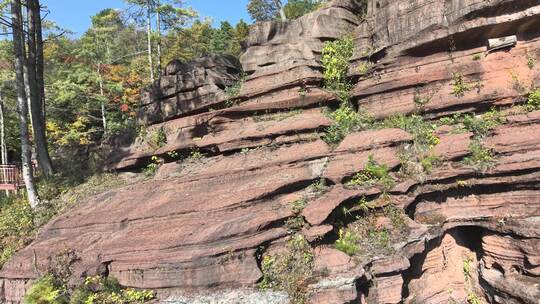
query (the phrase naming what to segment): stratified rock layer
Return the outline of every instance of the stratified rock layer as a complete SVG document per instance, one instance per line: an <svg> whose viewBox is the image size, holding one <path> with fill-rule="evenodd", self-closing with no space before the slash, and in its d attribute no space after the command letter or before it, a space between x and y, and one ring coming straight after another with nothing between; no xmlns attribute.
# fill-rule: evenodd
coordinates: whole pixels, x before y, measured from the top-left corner
<svg viewBox="0 0 540 304"><path fill-rule="evenodd" d="M241 60L247 79L233 107L221 108L227 98L222 91L236 78L233 60L214 57L215 64L169 65L159 84L159 94L143 98L142 119L150 126L131 146L119 148L107 163L110 170L137 171L149 164L153 155L166 160L152 179L98 195L79 204L44 227L33 244L16 254L1 271L0 293L5 302L19 302L29 285L55 254L70 247L81 257L75 275L107 274L117 277L124 286L154 289L166 303L283 303L286 296L281 292L257 292L256 285L261 279L261 255L283 252L292 232L302 233L313 248L313 275L305 284L307 303L476 303L537 303L540 296L540 138L540 111L525 111L521 108L528 90L540 86L540 29L540 4L536 1L468 0L368 1L368 16L360 19L360 1L339 0L318 11L286 23L263 23L255 25L247 43L248 48ZM354 105L380 119L397 114L421 114L427 119L450 118L457 113L481 114L496 106L506 118L480 140L494 155L489 167L483 171L464 164L463 159L471 154L470 146L479 135L447 126L437 127L438 144L430 151L439 159L430 171L411 175L400 174L404 151L410 148L415 136L401 129L368 130L349 134L336 148L319 139L331 122L324 107L338 105L337 97L321 88L322 70L319 59L324 42L354 32L356 50L349 73L355 81L352 93ZM406 216L399 229L388 214L378 212L371 225L389 229L392 243L383 250L364 251L352 257L334 248L341 227L351 227L364 216L364 208L382 211L393 205ZM389 167L396 183L385 195L378 187L352 187L347 183L354 174L365 168L370 158ZM516 34L518 45L493 52L486 51L487 39ZM469 89L458 95L453 92L457 76ZM372 73L361 75L359 68L363 61L373 62ZM218 87L218 95L201 93L206 86ZM289 221L300 217L306 224L293 229ZM306 201L301 212L290 207L301 198ZM312 191L322 180L326 186L323 190ZM176 162L174 155L192 156ZM189 72L202 70L208 77ZM187 91L200 93L184 98ZM370 201L368 206L360 206L359 201ZM174 96L174 103L163 96Z"/></svg>
<svg viewBox="0 0 540 304"><path fill-rule="evenodd" d="M166 66L163 73L153 86L143 93L138 112L138 122L145 125L157 123L202 111L214 106L219 106L229 98L225 88L233 85L240 80L241 66L237 59L232 56L224 55L214 55L197 59L187 63L183 63L179 61L173 61Z"/></svg>

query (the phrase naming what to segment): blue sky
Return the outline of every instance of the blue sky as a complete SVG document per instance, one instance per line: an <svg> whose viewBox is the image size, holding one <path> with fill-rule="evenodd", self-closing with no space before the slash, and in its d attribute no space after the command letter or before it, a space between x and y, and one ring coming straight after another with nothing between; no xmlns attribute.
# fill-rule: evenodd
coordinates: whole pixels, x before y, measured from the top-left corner
<svg viewBox="0 0 540 304"><path fill-rule="evenodd" d="M85 32L91 22L90 17L105 8L116 8L121 9L126 7L123 0L42 0L41 3L49 8L50 12L46 19L57 22L59 25L72 31L78 36ZM215 25L219 25L219 22L226 20L234 25L242 18L247 22L251 22L246 10L247 0L186 0L187 5L192 7L199 12L200 16L205 17L212 17Z"/></svg>

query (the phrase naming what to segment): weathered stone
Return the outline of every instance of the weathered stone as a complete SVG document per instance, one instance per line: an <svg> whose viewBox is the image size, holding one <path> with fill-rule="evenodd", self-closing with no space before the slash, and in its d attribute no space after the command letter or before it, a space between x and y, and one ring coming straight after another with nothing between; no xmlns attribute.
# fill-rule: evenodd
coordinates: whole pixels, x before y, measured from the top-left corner
<svg viewBox="0 0 540 304"><path fill-rule="evenodd" d="M236 104L224 109L224 88L238 79L238 63L232 58L215 56L188 63L171 61L158 82L141 96L141 119L148 123L147 131L132 144L114 151L107 169L129 171L143 169L154 155L165 160L153 178L97 195L76 205L47 224L30 246L16 253L0 272L0 300L9 303L19 302L39 270L45 269L50 257L67 248L75 250L82 260L76 265L75 277L107 272L126 286L155 289L162 303L283 303L289 299L283 292L261 292L253 290L262 276L261 254L285 255L291 234L301 233L311 245L314 258L313 275L301 284L309 303L466 303L472 294L485 303L538 303L540 278L540 259L538 252L540 233L540 112L516 106L525 103L527 90L540 86L539 53L540 4L535 1L471 0L367 1L368 11L364 21L359 17L361 1L335 0L325 8L293 21L254 24L241 60L248 77ZM369 130L351 133L336 147L329 147L319 136L333 123L322 108L339 104L334 94L319 87L323 79L319 56L324 42L353 31L357 48L349 71L353 81L352 104L380 119L396 114L418 114L433 120L458 113L482 114L492 107L499 107L505 121L482 137L444 125L435 131L441 142L427 151L415 151L418 157L435 154L437 161L421 177L404 174L400 151L412 146L413 136L400 129ZM369 214L375 215L367 228L378 245L385 247L384 254L348 255L334 248L340 230ZM379 188L349 187L343 183L363 169L370 156L389 167L396 186L386 193ZM483 172L465 162L473 138L494 153ZM487 39L515 34L519 40L515 47L486 54ZM375 65L373 74L360 75L359 64L369 58ZM400 228L400 239L385 244L385 231L391 233ZM459 95L453 89L460 77L467 89ZM188 157L192 151L204 153L204 158ZM156 134L165 136L167 142L155 143ZM358 204L360 197L370 201L370 206ZM291 228L290 219L305 225ZM175 150L183 159L170 157Z"/></svg>
<svg viewBox="0 0 540 304"><path fill-rule="evenodd" d="M203 110L215 105L222 103L229 98L225 91L226 87L234 85L240 78L241 68L237 59L231 56L217 55L197 59L184 64L177 60L173 61L166 66L164 74L143 94L138 114L138 120L140 124L152 124L172 119L184 115Z"/></svg>

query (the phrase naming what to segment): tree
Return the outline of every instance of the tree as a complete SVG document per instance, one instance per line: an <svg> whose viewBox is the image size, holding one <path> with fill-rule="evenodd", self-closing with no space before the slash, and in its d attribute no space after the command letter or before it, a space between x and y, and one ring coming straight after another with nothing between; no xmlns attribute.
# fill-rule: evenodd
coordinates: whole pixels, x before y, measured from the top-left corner
<svg viewBox="0 0 540 304"><path fill-rule="evenodd" d="M26 96L24 73L25 60L24 49L23 23L21 9L21 0L11 0L11 6L13 43L15 59L16 87L17 93L17 101L19 116L19 120L21 144L21 155L23 180L24 180L28 198L30 204L34 209L39 203L39 198L34 183L33 172L31 162L31 154L28 127L28 106Z"/></svg>
<svg viewBox="0 0 540 304"><path fill-rule="evenodd" d="M212 48L210 44L214 30L211 24L211 20L207 19L208 20L196 20L191 27L175 29L169 32L165 38L166 50L164 54L164 61L170 61L174 59L179 59L183 61L186 61L212 53Z"/></svg>
<svg viewBox="0 0 540 304"><path fill-rule="evenodd" d="M269 21L274 20L279 13L281 16L281 20L284 21L287 19L282 8L281 0L249 0L247 7L248 12L254 21L258 22L261 21Z"/></svg>
<svg viewBox="0 0 540 304"><path fill-rule="evenodd" d="M210 41L211 49L213 53L231 53L233 46L235 42L234 37L235 39L235 33L234 29L229 22L225 21L221 21L221 27L213 31L212 37Z"/></svg>
<svg viewBox="0 0 540 304"><path fill-rule="evenodd" d="M47 140L46 140L43 105L44 97L43 69L42 60L42 49L41 26L40 5L38 0L27 0L27 18L28 30L27 41L28 48L24 68L24 73L27 96L31 119L38 162L43 173L47 176L53 175L53 169L47 146Z"/></svg>
<svg viewBox="0 0 540 304"><path fill-rule="evenodd" d="M317 9L321 5L321 1L317 0L289 0L287 4L284 7L284 11L287 18L292 19L296 19Z"/></svg>
<svg viewBox="0 0 540 304"><path fill-rule="evenodd" d="M104 136L107 136L108 131L106 107L107 99L105 95L102 68L106 65L111 64L116 57L121 57L125 55L115 44L118 34L126 28L120 16L119 11L112 9L104 9L96 15L92 17L92 26L81 40L82 44L81 50L87 58L91 60L95 66L99 88L101 115L102 125Z"/></svg>
<svg viewBox="0 0 540 304"><path fill-rule="evenodd" d="M300 17L319 8L326 1L322 0L289 0L284 6L280 0L250 0L248 4L248 12L255 22L262 21L269 21L278 19L285 21L288 19L295 19Z"/></svg>
<svg viewBox="0 0 540 304"><path fill-rule="evenodd" d="M154 82L155 78L154 54L153 49L153 39L154 33L152 23L155 15L157 29L157 52L158 72L160 72L162 57L161 44L162 34L162 30L166 30L170 28L183 26L189 19L196 15L192 10L183 9L183 0L124 0L128 3L134 5L138 8L133 16L135 20L142 24L143 22L145 24L147 35L147 54L150 78L151 82Z"/></svg>

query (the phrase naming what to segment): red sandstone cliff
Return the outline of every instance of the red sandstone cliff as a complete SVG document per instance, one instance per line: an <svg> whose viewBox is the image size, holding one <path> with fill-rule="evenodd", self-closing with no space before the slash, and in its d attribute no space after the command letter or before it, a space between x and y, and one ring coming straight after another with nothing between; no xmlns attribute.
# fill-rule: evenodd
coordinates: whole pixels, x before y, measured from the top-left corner
<svg viewBox="0 0 540 304"><path fill-rule="evenodd" d="M288 220L301 217L306 223L298 231L309 242L314 258L309 280L304 281L307 303L464 303L474 294L482 303L540 303L540 111L519 111L526 98L523 88L540 88L540 63L531 66L531 61L540 61L540 2L527 0L467 0L369 1L367 18L361 20L356 0L336 0L328 7L288 23L260 23L253 27L241 64L248 77L232 108L223 89L238 79L238 65L228 57L196 62L190 70L173 65L145 98L141 121L148 122L147 136L164 129L166 144L157 147L145 138L115 152L108 168L123 171L137 170L147 165L154 154L166 158L168 152L190 153L194 148L207 154L206 158L184 162L170 161L161 166L153 179L107 192L79 204L44 227L34 243L14 256L0 272L0 293L5 302L18 302L36 273L54 254L66 248L74 249L82 259L77 266L78 275L100 273L114 275L125 286L157 290L159 298L177 299L177 303L283 303L284 294L258 291L265 254L287 254L289 240L295 233ZM355 106L381 120L394 114L418 114L433 122L456 113L482 114L497 106L505 121L483 136L483 144L493 150L492 165L482 171L462 163L476 134L455 131L451 126L440 126L436 131L439 141L433 150L439 161L429 173L400 176L400 152L413 144L413 135L401 129L389 128L351 133L336 147L329 147L319 136L332 122L322 109L338 104L337 97L321 88L323 77L319 58L324 41L336 39L353 32L356 49L349 73L354 82L352 97ZM382 250L365 243L363 254L352 257L333 248L341 227L357 229L365 213L356 204L363 197L374 211L371 225L388 229L391 244ZM395 184L383 198L381 188L347 187L348 179L365 167L370 155L390 168ZM518 45L488 53L487 39L516 34ZM461 94L452 94L456 75L476 87ZM365 60L373 63L372 73L363 75L358 71ZM301 198L306 202L300 213L290 205ZM314 190L313 184L323 179L325 191ZM399 228L392 219L396 212L404 221ZM354 216L341 212L345 206ZM398 207L389 214L389 205Z"/></svg>

